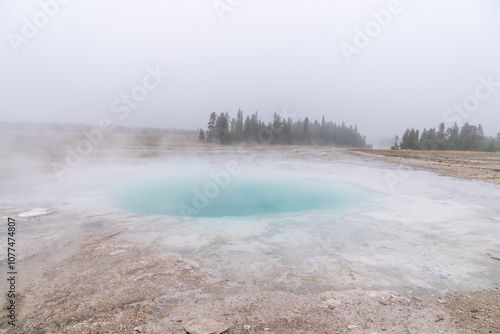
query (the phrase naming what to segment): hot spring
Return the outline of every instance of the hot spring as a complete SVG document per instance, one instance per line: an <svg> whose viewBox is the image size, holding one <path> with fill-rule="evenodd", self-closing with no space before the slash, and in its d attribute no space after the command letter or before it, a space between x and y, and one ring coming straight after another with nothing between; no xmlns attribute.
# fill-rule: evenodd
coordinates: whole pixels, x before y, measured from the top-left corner
<svg viewBox="0 0 500 334"><path fill-rule="evenodd" d="M496 253L499 248L500 194L496 186L444 177L427 171L413 170L410 175L405 170L376 161L349 159L324 162L314 156L304 159L277 159L272 157L246 161L247 156L219 156L210 153L205 157L184 157L161 161L90 167L75 172L72 181L58 187L35 177L28 178L17 188L6 182L2 207L18 213L30 212L35 208L48 208L48 214L25 219L27 228L22 237L31 242L24 247L30 256L54 244L83 240L95 230L96 237L119 232L113 240L140 245L150 245L161 254L177 254L217 279L267 289L303 292L329 291L333 288L355 287L373 289L418 287L435 291L450 291L454 289L480 289L497 287L500 267L487 253ZM109 253L116 254L115 246L110 246ZM33 194L29 201L24 201L27 193ZM237 157L238 165L232 162Z"/></svg>
<svg viewBox="0 0 500 334"><path fill-rule="evenodd" d="M190 217L244 217L287 214L305 212L338 212L351 208L365 199L367 192L361 188L352 184L344 183L326 182L310 179L295 179L283 177L260 176L256 177L231 177L228 173L212 175L208 177L188 176L162 178L125 184L116 189L114 205L126 211L149 215L160 215Z"/></svg>

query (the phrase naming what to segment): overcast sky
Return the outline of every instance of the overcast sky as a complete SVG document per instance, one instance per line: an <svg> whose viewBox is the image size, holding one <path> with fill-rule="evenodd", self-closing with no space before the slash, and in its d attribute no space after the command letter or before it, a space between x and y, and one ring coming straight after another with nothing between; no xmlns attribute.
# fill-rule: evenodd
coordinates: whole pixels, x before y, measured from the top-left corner
<svg viewBox="0 0 500 334"><path fill-rule="evenodd" d="M398 5L396 1L352 0L273 0L151 0L147 1L115 0L55 0L27 1L0 0L0 121L53 121L97 124L103 118L110 118L117 124L177 128L205 128L210 112L228 112L234 117L239 107L247 114L258 111L264 120L269 120L275 111L301 118L321 118L358 125L358 130L377 146L381 139L400 134L408 127L430 128L444 121L450 126L453 121L483 124L486 134L495 135L500 129L500 84L484 84L489 81L500 82L500 2L496 0L401 0ZM157 69L170 75L155 80L148 73ZM470 111L446 110L464 102ZM127 102L121 98L131 94L138 99ZM377 12L382 23L377 23L372 12ZM370 36L360 36L359 31L368 31ZM131 112L125 117L127 107Z"/></svg>

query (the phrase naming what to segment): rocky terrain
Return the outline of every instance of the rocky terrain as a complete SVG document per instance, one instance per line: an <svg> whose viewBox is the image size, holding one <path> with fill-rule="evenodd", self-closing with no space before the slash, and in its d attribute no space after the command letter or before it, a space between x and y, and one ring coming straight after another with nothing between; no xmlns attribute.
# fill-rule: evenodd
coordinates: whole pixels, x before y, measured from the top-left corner
<svg viewBox="0 0 500 334"><path fill-rule="evenodd" d="M252 286L225 281L200 270L197 264L174 254L162 255L153 247L117 241L119 231L84 245L78 252L45 271L42 276L34 280L23 293L19 326L14 333L193 333L406 333L500 333L500 291L486 291L445 296L420 295L413 291L397 292L391 291L335 290L319 293L299 294L283 291L264 291ZM3 324L3 333L14 332Z"/></svg>

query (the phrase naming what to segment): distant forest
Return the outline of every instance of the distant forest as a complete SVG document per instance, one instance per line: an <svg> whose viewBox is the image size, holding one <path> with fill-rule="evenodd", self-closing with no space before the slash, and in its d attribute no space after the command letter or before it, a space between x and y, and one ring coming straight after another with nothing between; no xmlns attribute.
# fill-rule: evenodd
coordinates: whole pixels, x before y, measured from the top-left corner
<svg viewBox="0 0 500 334"><path fill-rule="evenodd" d="M407 129L399 142L400 138L396 135L395 143L390 149L432 150L450 150L473 151L482 151L493 152L500 151L500 131L496 138L485 136L482 126L480 124L477 126L465 123L460 129L456 123L453 126L446 129L444 123L440 123L437 131L435 128L425 129L420 133L419 130L411 129Z"/></svg>
<svg viewBox="0 0 500 334"><path fill-rule="evenodd" d="M351 126L347 127L344 122L340 125L327 120L323 117L321 122L317 121L311 122L307 116L304 120L293 121L291 118L286 119L276 112L274 113L272 122L266 123L259 118L257 113L244 117L243 111L239 110L237 114L236 118L231 118L228 113L218 115L214 112L210 115L207 130L200 129L199 140L223 144L239 143L244 142L254 142L264 144L289 145L328 145L341 147L364 148L371 148L372 146L367 144L365 136L358 133L357 126Z"/></svg>
<svg viewBox="0 0 500 334"><path fill-rule="evenodd" d="M28 122L0 122L0 132L35 132L74 133L80 133L83 131L90 131L97 127L86 124L70 123L62 123L48 122L44 123ZM198 130L168 129L145 127L132 127L116 125L111 132L117 134L141 134L154 135L171 134L194 135L198 134Z"/></svg>

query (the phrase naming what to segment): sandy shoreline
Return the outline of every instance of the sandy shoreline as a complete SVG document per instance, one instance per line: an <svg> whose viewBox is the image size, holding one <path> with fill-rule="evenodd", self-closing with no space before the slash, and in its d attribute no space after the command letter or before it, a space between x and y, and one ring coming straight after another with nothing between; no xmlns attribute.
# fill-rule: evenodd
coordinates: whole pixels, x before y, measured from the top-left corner
<svg viewBox="0 0 500 334"><path fill-rule="evenodd" d="M195 332L196 325L213 332L242 333L500 333L500 290L467 292L467 291L435 294L413 288L381 290L336 288L326 291L304 293L282 290L265 290L254 284L232 281L205 271L196 262L183 258L178 254L164 254L150 242L134 242L122 237L127 227L114 222L109 224L87 226L77 230L68 229L26 246L24 266L33 268L25 272L19 299L19 326L14 333L186 333L186 329ZM499 184L500 154L403 152L381 151L334 150L321 147L274 147L269 150L251 148L228 149L229 155L246 156L250 150L259 157L272 156L289 159L312 159L330 161L350 159L380 159L387 162L434 170L449 176L478 180ZM66 210L52 211L48 215L23 218L28 229L44 231L36 224L41 221L69 221L91 216L82 209L68 205ZM177 154L189 147L170 143L169 147L150 141L143 141L139 149L148 149L147 157L161 158L175 150ZM210 145L208 154L226 154L225 148ZM2 322L0 332L12 332L11 328ZM9 216L20 212L6 210L2 211L2 216ZM491 258L492 265L500 265L500 261ZM108 218L104 215L97 220L105 222ZM206 149L195 144L195 150Z"/></svg>

